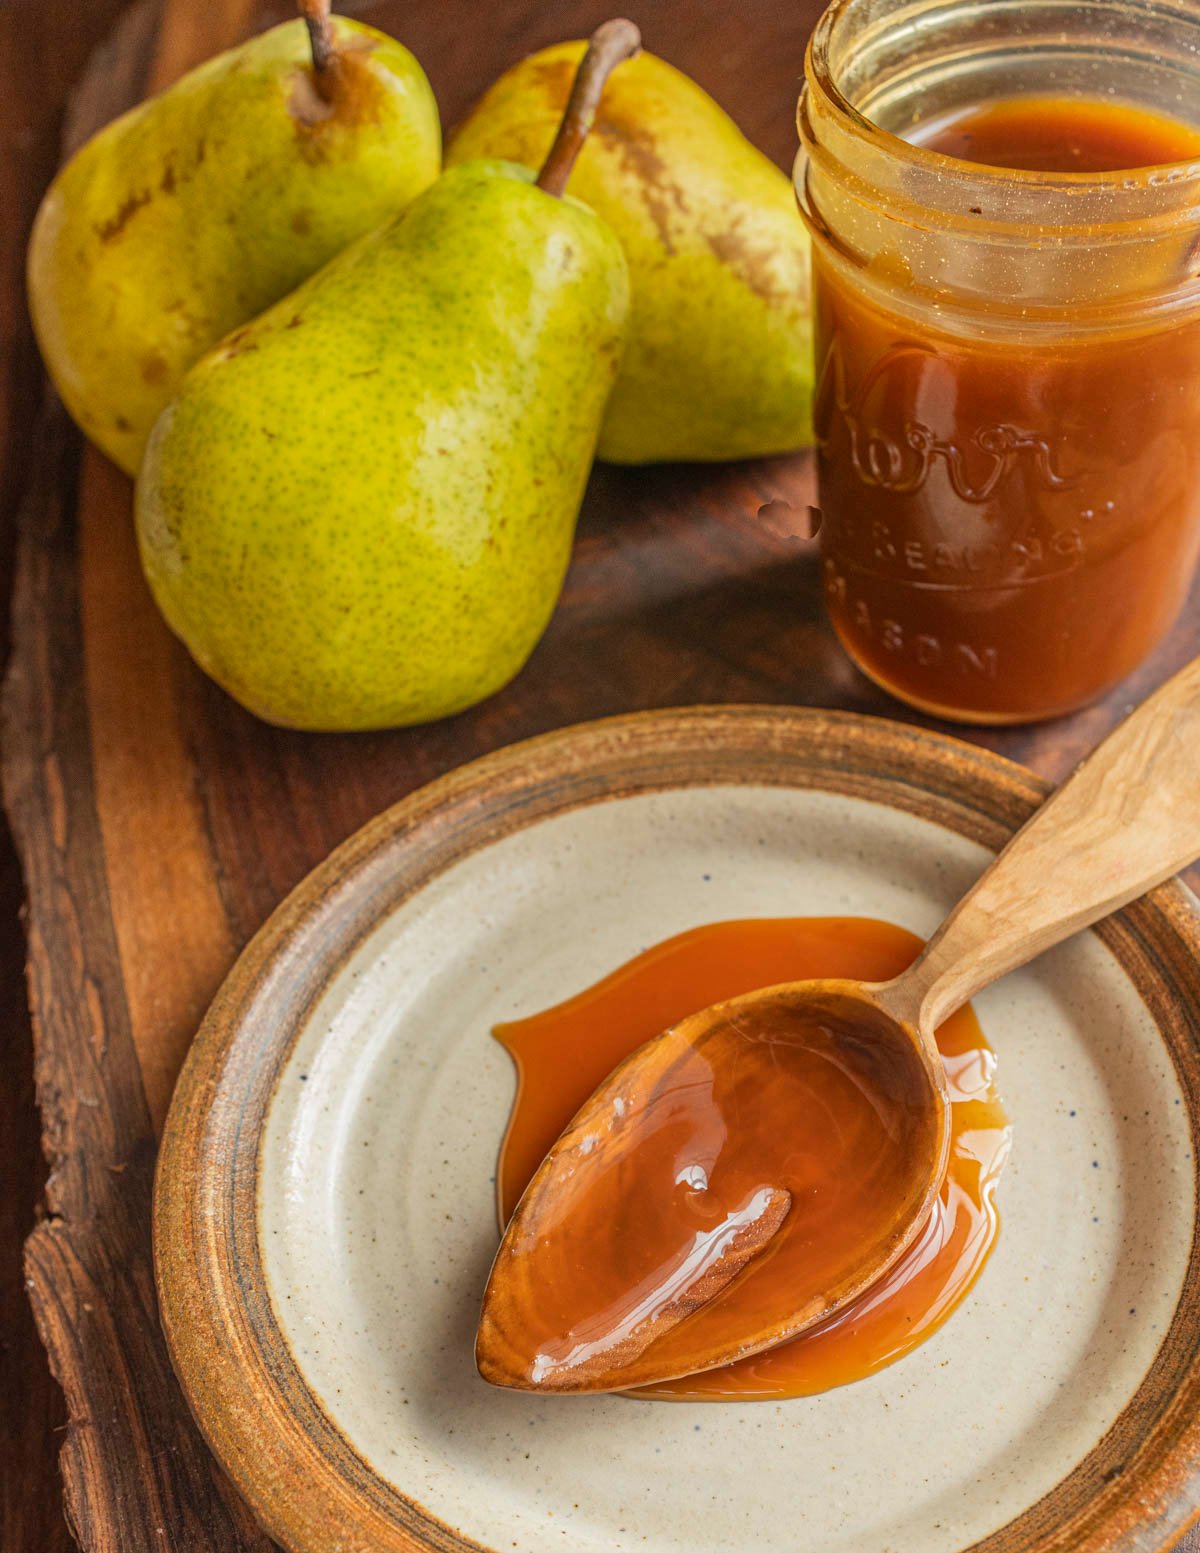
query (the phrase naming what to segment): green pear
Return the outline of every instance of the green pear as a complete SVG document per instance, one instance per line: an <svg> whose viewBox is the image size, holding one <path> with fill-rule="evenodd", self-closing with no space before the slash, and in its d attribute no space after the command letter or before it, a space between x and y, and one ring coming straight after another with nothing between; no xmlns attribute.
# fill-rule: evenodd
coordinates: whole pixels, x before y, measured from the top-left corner
<svg viewBox="0 0 1200 1553"><path fill-rule="evenodd" d="M151 427L194 362L228 333L279 299L358 237L380 226L434 181L440 169L440 124L433 94L417 61L400 44L369 26L328 17L328 0L303 0L306 19L285 23L202 65L162 93L115 120L84 145L54 179L35 220L28 256L28 290L32 317L47 368L69 412L92 441L129 473L135 473Z"/></svg>
<svg viewBox="0 0 1200 1553"><path fill-rule="evenodd" d="M788 451L811 442L812 361L809 245L789 180L750 143L718 105L693 81L660 59L646 53L611 81L591 136L572 174L568 189L610 224L627 253L633 290L629 344L600 439L599 457L617 463L637 464L670 460L720 460ZM545 49L512 68L488 91L451 140L447 164L492 155L536 167L550 142L583 44L571 42Z"/></svg>
<svg viewBox="0 0 1200 1553"><path fill-rule="evenodd" d="M467 162L445 175L396 220L350 248L267 313L224 341L194 368L152 432L136 490L137 530L145 573L164 616L203 668L247 708L273 723L309 729L367 729L432 720L460 710L499 689L521 668L549 619L561 586L603 412L619 363L629 305L628 275L620 244L592 210L557 194L604 74L636 45L636 29L627 23L600 34L580 74L580 91L539 182L530 171L504 162Z"/></svg>

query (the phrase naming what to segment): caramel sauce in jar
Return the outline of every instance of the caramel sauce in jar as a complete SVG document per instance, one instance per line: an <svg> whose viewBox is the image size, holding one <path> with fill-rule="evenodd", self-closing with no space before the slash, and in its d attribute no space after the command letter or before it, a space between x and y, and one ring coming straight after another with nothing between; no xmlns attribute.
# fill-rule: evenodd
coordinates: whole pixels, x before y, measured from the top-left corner
<svg viewBox="0 0 1200 1553"><path fill-rule="evenodd" d="M836 175L814 162L818 192L800 200L814 230L814 300L818 382L816 413L824 595L832 624L852 659L881 686L924 711L968 721L1002 723L1055 716L1092 701L1135 668L1165 635L1185 600L1200 548L1200 231L1155 213L1155 196L1171 199L1194 175L1200 201L1200 127L1117 100L1031 94L981 101L923 120L920 101L895 137L862 131L870 194L839 194L860 151L848 151ZM821 118L812 73L801 128L811 159L840 142ZM918 186L939 201L936 214L924 209ZM901 137L923 157L906 165Z"/></svg>
<svg viewBox="0 0 1200 1553"><path fill-rule="evenodd" d="M1168 116L1112 100L1024 95L962 108L910 131L906 139L955 159L1003 169L1052 173L1099 173L1156 167L1200 157L1200 130Z"/></svg>
<svg viewBox="0 0 1200 1553"><path fill-rule="evenodd" d="M735 920L696 928L648 950L586 991L540 1014L495 1030L517 1067L519 1087L497 1170L500 1223L506 1223L522 1191L556 1138L597 1085L636 1047L696 1009L773 983L813 977L890 978L913 961L920 941L899 928L865 918ZM937 1035L947 1063L952 1101L952 1160L939 1202L917 1241L883 1279L841 1312L787 1344L704 1373L637 1393L667 1399L742 1400L807 1395L865 1376L900 1357L934 1331L965 1296L985 1261L998 1230L992 1192L1008 1151L1009 1129L994 1086L994 1058L971 1011L962 1010ZM689 1137L676 1125L665 1146L688 1155L680 1199L672 1208L685 1230L715 1208L703 1201L709 1175L738 1197L741 1162L751 1170L742 1186L753 1187L765 1160L753 1139L769 1137L799 1198L825 1196L817 1232L869 1233L871 1175L880 1158L878 1125L862 1111L868 1090L855 1090L853 1075L808 1074L803 1052L796 1073L745 1071L727 1094L702 1086L690 1099ZM833 1101L840 1126L857 1127L871 1153L860 1175L868 1190L856 1197L854 1182L825 1183L820 1158L803 1158L803 1127L797 1125L797 1081L821 1104ZM637 1254L605 1232L565 1260L592 1289L599 1272L607 1309L614 1289L638 1282ZM796 1278L783 1244L750 1264L756 1278ZM547 1290L547 1343L551 1345L559 1301ZM635 1248L645 1228L635 1221L617 1228ZM750 1292L748 1269L725 1295ZM726 1305L728 1319L738 1320L737 1299ZM699 1143L705 1159L690 1157Z"/></svg>

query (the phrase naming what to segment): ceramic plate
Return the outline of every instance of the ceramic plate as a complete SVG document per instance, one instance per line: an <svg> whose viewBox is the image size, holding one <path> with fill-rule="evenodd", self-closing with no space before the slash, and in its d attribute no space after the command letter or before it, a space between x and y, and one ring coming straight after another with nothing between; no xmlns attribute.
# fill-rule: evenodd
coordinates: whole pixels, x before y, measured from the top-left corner
<svg viewBox="0 0 1200 1553"><path fill-rule="evenodd" d="M1185 889L1171 884L977 999L1015 1131L1012 1159L999 1187L1002 1235L975 1291L931 1341L870 1380L811 1399L775 1403L672 1405L613 1398L538 1398L488 1389L473 1371L472 1331L496 1236L492 1175L514 1085L510 1064L488 1031L581 989L653 941L702 922L755 915L865 914L928 933L1045 790L1029 773L967 745L892 724L838 714L757 709L698 709L589 724L501 752L421 791L354 836L293 894L244 953L206 1019L179 1084L162 1149L156 1201L156 1248L163 1319L179 1376L211 1446L270 1532L293 1553L472 1548L573 1553L937 1553L1168 1548L1200 1507L1200 1322L1193 1139L1200 1128L1200 919Z"/></svg>

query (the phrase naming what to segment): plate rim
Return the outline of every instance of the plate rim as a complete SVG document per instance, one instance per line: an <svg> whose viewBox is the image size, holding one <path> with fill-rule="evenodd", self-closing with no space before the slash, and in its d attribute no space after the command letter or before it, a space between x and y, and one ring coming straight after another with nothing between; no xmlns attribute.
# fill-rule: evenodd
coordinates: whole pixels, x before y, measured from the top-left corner
<svg viewBox="0 0 1200 1553"><path fill-rule="evenodd" d="M173 1366L201 1433L261 1523L289 1553L318 1553L334 1513L345 1553L490 1553L382 1479L342 1432L307 1385L273 1313L257 1243L257 1185L262 1128L279 1075L309 1007L376 922L463 858L551 815L643 792L720 784L830 791L908 811L995 850L1052 789L1028 769L962 739L886 719L832 710L767 706L700 706L634 713L571 725L497 750L414 791L351 835L291 891L244 948L215 997L185 1061L166 1121L155 1174L153 1244L159 1312ZM961 1553L1161 1553L1200 1518L1200 1246L1195 1223L1181 1298L1150 1370L1109 1431L1053 1490ZM1184 885L1171 880L1096 929L1141 996L1172 1058L1186 1098L1194 1146L1200 1129L1200 910ZM276 999L286 1009L281 1036L265 1044L249 1037L256 1011ZM1183 982L1191 1000L1163 990Z"/></svg>

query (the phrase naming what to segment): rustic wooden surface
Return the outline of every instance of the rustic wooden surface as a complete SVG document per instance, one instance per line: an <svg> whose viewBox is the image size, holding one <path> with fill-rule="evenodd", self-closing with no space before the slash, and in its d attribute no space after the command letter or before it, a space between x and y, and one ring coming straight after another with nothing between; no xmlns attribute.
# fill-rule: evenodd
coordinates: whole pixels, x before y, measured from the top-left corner
<svg viewBox="0 0 1200 1553"><path fill-rule="evenodd" d="M2 1171L18 1190L0 1195L0 1242L8 1253L0 1295L0 1393L6 1485L3 1548L54 1552L65 1544L49 1459L59 1439L68 1516L89 1551L248 1549L267 1546L214 1466L181 1402L154 1319L148 1213L155 1144L176 1071L201 1012L234 956L285 892L334 845L379 809L450 766L528 734L607 712L701 701L803 703L906 716L847 665L820 616L811 548L756 523L758 506L774 496L806 501L812 476L806 458L713 470L596 471L563 604L528 669L510 689L475 711L430 728L383 735L311 737L265 728L198 674L158 621L137 572L129 520L129 485L49 409L30 436L37 381L20 299L20 240L51 163L63 96L93 40L120 16L120 31L75 99L75 129L99 123L194 59L287 10L247 0L87 0L30 1L16 0L0 10L1 126L6 223L0 255L0 499L17 517L19 559L3 753L6 797L24 866L29 902L29 968L43 1141L51 1166L44 1216L27 1246L28 1292L71 1418L65 1431L23 1311L11 1248L31 1222L40 1179L29 1109L28 1046L12 989L14 868L0 856L9 905L0 1104ZM803 36L816 4L780 7L767 0L658 0L639 17L649 46L697 76L783 166L790 161ZM497 0L483 27L470 0L385 0L353 9L404 39L424 62L450 125L499 70L532 47L589 29L610 11L603 0ZM1200 649L1200 588L1162 652L1105 704L1062 724L972 736L1052 777L1063 775L1127 707Z"/></svg>
<svg viewBox="0 0 1200 1553"><path fill-rule="evenodd" d="M36 1337L22 1272L22 1243L32 1226L46 1171L33 1096L32 1047L23 976L24 938L18 918L21 889L18 865L6 825L0 822L0 1517L0 1548L18 1553L66 1553L72 1545L63 1516L56 1464L66 1413ZM0 8L0 223L0 600L0 663L6 659L15 506L29 473L33 411L40 393L41 372L25 315L23 277L25 237L36 205L58 159L63 103L95 43L109 30L124 0L10 0Z"/></svg>

